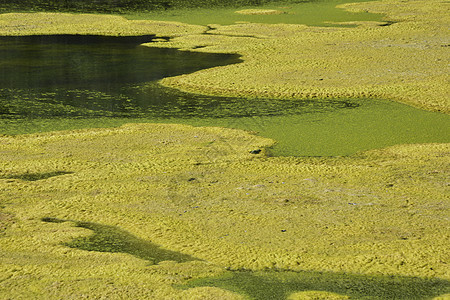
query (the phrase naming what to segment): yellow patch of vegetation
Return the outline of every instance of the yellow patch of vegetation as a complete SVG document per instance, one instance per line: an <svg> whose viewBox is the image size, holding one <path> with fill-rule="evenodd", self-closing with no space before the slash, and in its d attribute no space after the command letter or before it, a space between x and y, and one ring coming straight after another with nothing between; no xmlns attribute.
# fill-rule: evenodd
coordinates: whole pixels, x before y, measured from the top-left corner
<svg viewBox="0 0 450 300"><path fill-rule="evenodd" d="M285 12L279 10L271 9L243 9L245 10L241 10L234 12L236 13L246 15L269 15L280 14L284 14Z"/></svg>
<svg viewBox="0 0 450 300"><path fill-rule="evenodd" d="M183 290L175 287L192 279L222 275L226 269L278 269L397 275L450 279L448 264L448 188L450 144L401 145L339 158L269 158L249 151L270 146L275 142L242 131L218 128L200 128L178 125L134 125L112 129L96 129L15 136L0 136L0 236L1 240L0 293L8 298L76 298L221 299L242 299L241 295L215 287L199 287ZM164 79L163 84L196 92L226 95L295 98L374 97L392 99L432 110L448 112L448 16L444 15L446 3L435 0L401 1L388 0L351 5L347 9L386 13L389 19L399 22L389 26L369 24L355 28L314 28L298 25L239 24L218 27L205 36L203 27L174 23L143 21L127 21L121 17L65 14L0 14L0 35L53 34L90 34L123 35L150 34L178 36L170 42L150 45L191 49L204 45L199 51L241 53L245 63L199 71L193 74ZM91 230L74 226L76 220L117 227L142 240L150 241L163 248L200 259L181 263L166 261L155 265L126 253L113 253L81 250L62 245L76 238L91 235ZM318 299L325 294L337 298L342 295L314 291L292 294L293 299ZM42 222L41 218L56 218L69 221L60 223Z"/></svg>
<svg viewBox="0 0 450 300"><path fill-rule="evenodd" d="M320 291L309 291L305 292L300 292L292 294L288 297L288 300L340 300L351 299L347 296L340 295L338 294Z"/></svg>
<svg viewBox="0 0 450 300"><path fill-rule="evenodd" d="M184 291L174 287L191 279L220 275L227 269L283 269L450 278L446 260L448 252L446 223L448 218L447 184L450 146L441 144L397 146L344 158L271 158L248 152L269 146L274 142L236 129L198 128L179 125L125 125L115 129L96 129L5 137L0 137L0 190L2 201L1 293L13 298L21 296L32 298L42 295L84 297L142 297L162 299L185 299L186 294L195 299L203 295L225 299L240 296L217 288L198 288ZM154 265L129 254L86 251L62 245L78 237L93 235L91 230L73 226L72 222L55 223L41 222L42 218L82 221L117 227L142 240L150 241L164 249L178 252L200 259L181 263L164 262ZM55 174L30 181L29 173Z"/></svg>
<svg viewBox="0 0 450 300"><path fill-rule="evenodd" d="M10 13L6 14L0 14L0 35L8 36L25 35L45 35L60 34L103 35L118 36L123 35L127 36L138 35L149 35L154 34L160 36L179 36L187 34L200 33L204 31L204 27L196 25L191 25L174 22L166 22L143 20L139 20L131 21L119 16L87 14L49 13Z"/></svg>

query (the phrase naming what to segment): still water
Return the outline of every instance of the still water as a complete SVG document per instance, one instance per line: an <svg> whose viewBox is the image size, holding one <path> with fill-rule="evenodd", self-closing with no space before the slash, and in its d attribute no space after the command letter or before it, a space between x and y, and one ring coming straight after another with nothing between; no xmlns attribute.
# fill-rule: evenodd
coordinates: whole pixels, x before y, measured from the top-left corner
<svg viewBox="0 0 450 300"><path fill-rule="evenodd" d="M199 126L221 126L255 131L262 136L272 138L278 142L271 151L272 155L317 156L347 155L363 150L383 147L396 144L442 142L450 142L450 116L424 111L394 102L368 99L326 100L299 100L249 99L195 95L157 85L157 79L193 72L201 69L240 62L238 55L195 53L146 47L139 44L152 40L153 36L135 37L114 37L61 35L54 36L0 37L0 134L17 134L92 127L110 127L132 122L152 122L181 123Z"/></svg>

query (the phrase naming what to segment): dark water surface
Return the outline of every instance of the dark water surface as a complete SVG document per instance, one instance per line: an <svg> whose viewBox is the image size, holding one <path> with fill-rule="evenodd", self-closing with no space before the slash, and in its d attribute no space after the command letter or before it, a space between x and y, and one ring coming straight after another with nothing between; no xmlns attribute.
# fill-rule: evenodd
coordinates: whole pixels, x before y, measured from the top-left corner
<svg viewBox="0 0 450 300"><path fill-rule="evenodd" d="M272 150L274 155L321 156L348 155L358 151L406 143L450 142L450 117L443 114L428 112L389 101L356 99L336 100L299 100L249 99L195 95L157 85L157 80L165 77L188 73L207 68L241 62L239 56L226 54L211 54L145 47L141 43L151 41L152 36L138 37L114 37L61 35L50 36L0 37L0 134L16 134L80 128L117 126L131 122L152 122L181 123L199 126L221 126L256 131L261 135L275 139L278 143Z"/></svg>

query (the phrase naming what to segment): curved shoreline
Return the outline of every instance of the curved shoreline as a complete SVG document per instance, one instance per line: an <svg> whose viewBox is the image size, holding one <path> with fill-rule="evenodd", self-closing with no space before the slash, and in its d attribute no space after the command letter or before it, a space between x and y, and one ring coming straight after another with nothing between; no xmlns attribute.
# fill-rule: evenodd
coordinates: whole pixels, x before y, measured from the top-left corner
<svg viewBox="0 0 450 300"><path fill-rule="evenodd" d="M450 114L450 102L447 96L450 92L448 81L450 70L445 61L449 56L446 46L449 32L445 24L445 17L437 4L430 1L418 1L396 5L394 1L381 1L344 5L348 9L387 14L386 19L395 23L388 26L372 22L360 22L357 28L318 28L299 25L249 24L241 24L226 26L217 26L207 35L194 35L174 38L170 42L156 44L148 46L183 48L192 51L240 53L245 63L235 66L228 66L197 72L192 74L162 79L161 84L191 92L230 96L253 97L266 97L292 99L319 98L373 98L390 99L424 109Z"/></svg>

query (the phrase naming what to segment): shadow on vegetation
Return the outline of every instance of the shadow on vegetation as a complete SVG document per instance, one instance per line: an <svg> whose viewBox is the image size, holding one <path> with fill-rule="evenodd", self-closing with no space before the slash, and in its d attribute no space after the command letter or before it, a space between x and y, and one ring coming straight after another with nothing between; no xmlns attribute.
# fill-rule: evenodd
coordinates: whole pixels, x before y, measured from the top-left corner
<svg viewBox="0 0 450 300"><path fill-rule="evenodd" d="M448 281L434 278L424 279L426 278L381 275L377 276L340 273L305 271L297 272L281 270L277 271L235 271L227 273L221 277L205 278L194 280L184 286L178 286L182 289L205 286L214 286L249 296L252 299L286 299L291 293L306 291L317 291L328 292L348 296L352 299L428 299L450 292L450 285ZM318 298L306 298L310 299L320 299Z"/></svg>
<svg viewBox="0 0 450 300"><path fill-rule="evenodd" d="M169 261L184 262L188 261L199 260L191 256L173 251L162 249L157 245L134 236L129 233L114 226L103 225L95 223L56 219L57 218L41 218L45 222L60 223L68 221L74 222L76 227L80 227L92 230L95 234L85 237L77 238L63 245L73 248L76 248L89 251L93 251L117 253L127 253L137 257L151 262L157 264L162 261Z"/></svg>
<svg viewBox="0 0 450 300"><path fill-rule="evenodd" d="M207 286L216 287L232 291L247 296L251 299L286 299L291 293L312 291L325 292L346 296L356 299L428 299L450 292L450 282L443 279L385 275L369 275L307 271L295 271L276 269L277 270L254 271L244 271L238 270L230 271L219 277L210 277L192 280L188 284L176 286L182 289ZM134 236L116 227L89 222L83 222L46 217L40 220L53 223L74 222L76 227L81 227L94 231L93 235L78 238L63 244L68 247L91 251L118 253L127 253L156 264L160 262L169 260L179 262L200 260L191 256L168 250L162 249L157 245Z"/></svg>
<svg viewBox="0 0 450 300"><path fill-rule="evenodd" d="M33 181L42 180L57 176L68 174L73 174L73 172L57 171L53 172L41 173L25 173L13 175L6 175L0 176L0 179L18 179L26 181Z"/></svg>

